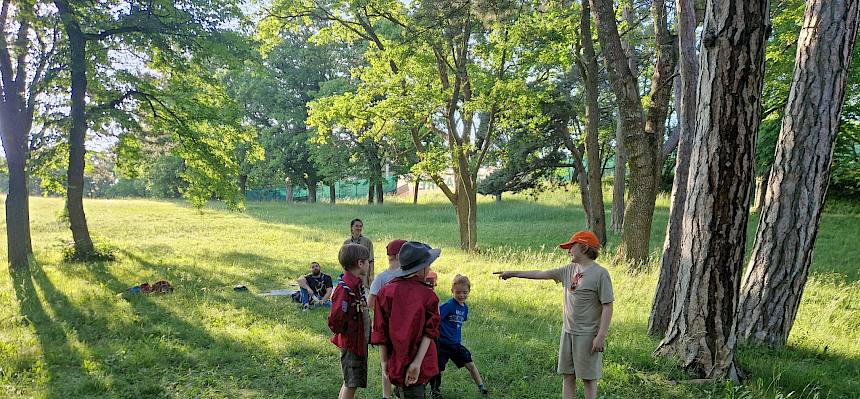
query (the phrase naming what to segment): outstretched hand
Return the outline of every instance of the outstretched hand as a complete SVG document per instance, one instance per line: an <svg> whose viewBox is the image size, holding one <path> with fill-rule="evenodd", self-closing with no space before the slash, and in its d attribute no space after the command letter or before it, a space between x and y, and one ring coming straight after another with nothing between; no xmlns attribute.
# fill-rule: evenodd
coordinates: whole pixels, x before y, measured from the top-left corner
<svg viewBox="0 0 860 399"><path fill-rule="evenodd" d="M510 271L496 271L498 272L493 272L494 275L498 275L499 279L506 280L510 278L515 277L514 272Z"/></svg>

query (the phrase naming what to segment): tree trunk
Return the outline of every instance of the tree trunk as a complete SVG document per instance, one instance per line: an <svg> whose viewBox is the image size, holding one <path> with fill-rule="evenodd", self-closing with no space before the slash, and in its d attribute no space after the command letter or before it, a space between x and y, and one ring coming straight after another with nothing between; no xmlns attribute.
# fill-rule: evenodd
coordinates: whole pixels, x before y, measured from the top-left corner
<svg viewBox="0 0 860 399"><path fill-rule="evenodd" d="M683 237L682 230L684 207L687 191L692 140L696 127L696 119L698 63L696 51L695 34L697 24L694 0L676 0L676 7L678 15L679 34L680 94L676 100L678 104L679 133L680 133L673 186L671 197L669 221L663 248L658 284L649 320L648 333L653 336L663 336L668 326L672 308L678 267L680 260L680 244Z"/></svg>
<svg viewBox="0 0 860 399"><path fill-rule="evenodd" d="M66 204L77 257L84 258L95 252L88 228L86 217L83 206L84 173L86 149L85 145L87 126L85 103L87 90L86 63L86 41L72 11L65 1L57 1L56 3L61 15L68 39L70 55L71 93L71 102L70 113L72 122L69 134L69 161L67 173L67 195Z"/></svg>
<svg viewBox="0 0 860 399"><path fill-rule="evenodd" d="M461 249L471 252L475 251L477 247L477 197L476 176L472 176L467 156L463 151L458 149L455 154L456 166L454 169L454 178L456 187L456 191L453 198L458 222L460 239L460 245Z"/></svg>
<svg viewBox="0 0 860 399"><path fill-rule="evenodd" d="M311 203L316 203L317 201L317 185L318 183L314 181L310 182L307 182L308 194L308 202Z"/></svg>
<svg viewBox="0 0 860 399"><path fill-rule="evenodd" d="M247 186L248 176L245 174L240 174L239 177L239 187L243 198L245 198L247 193Z"/></svg>
<svg viewBox="0 0 860 399"><path fill-rule="evenodd" d="M618 253L624 260L635 265L641 265L647 261L648 255L651 223L656 195L655 173L656 169L656 139L653 132L659 127L659 123L650 123L652 119L659 121L659 115L649 116L649 124L650 129L646 130L637 81L629 66L629 60L622 47L611 0L590 0L598 29L598 37L605 55L608 75L619 109L619 114L623 131L622 142L627 155L631 173L630 196L625 213ZM663 74L668 56L663 49L665 40L658 37L659 44L654 83L658 87L667 78ZM658 36L663 32L658 26L665 28L665 15L662 15L662 23L656 24ZM653 2L655 9L662 9L662 1ZM662 93L652 90L652 95L659 100ZM660 109L653 107L650 113L659 114ZM651 100L654 105L659 102Z"/></svg>
<svg viewBox="0 0 860 399"><path fill-rule="evenodd" d="M571 137L571 134L566 122L557 124L555 131L563 140L566 147L571 153L573 157L573 166L580 191L582 207L585 215L585 219L589 229L591 230L593 221L592 216L590 199L588 175L582 153L584 148L581 145L577 147Z"/></svg>
<svg viewBox="0 0 860 399"><path fill-rule="evenodd" d="M630 137L629 132L625 132L625 146L630 156L629 167L631 171L630 195L625 214L619 251L622 258L642 268L649 259L651 228L657 192L657 184L660 174L660 167L658 161L666 128L669 101L672 93L673 72L675 68L676 52L676 39L668 30L665 0L651 2L651 8L657 45L656 63L651 80L650 102L643 134Z"/></svg>
<svg viewBox="0 0 860 399"><path fill-rule="evenodd" d="M455 206L457 220L460 239L460 248L466 251L475 251L477 242L477 225L476 218L477 212L476 191L469 192L458 181L458 189L456 195L457 200Z"/></svg>
<svg viewBox="0 0 860 399"><path fill-rule="evenodd" d="M336 204L336 183L333 183L329 185L330 204Z"/></svg>
<svg viewBox="0 0 860 399"><path fill-rule="evenodd" d="M286 186L285 198L286 202L290 203L294 201L294 188L293 188L288 179Z"/></svg>
<svg viewBox="0 0 860 399"><path fill-rule="evenodd" d="M591 195L589 191L589 187L588 174L581 156L574 160L575 165L574 167L577 177L578 185L580 189L580 193L582 205L588 227L590 230L592 227L591 222L593 221L592 214Z"/></svg>
<svg viewBox="0 0 860 399"><path fill-rule="evenodd" d="M589 218L589 229L596 234L602 245L606 244L607 239L606 234L605 213L602 186L602 177L601 158L598 131L599 124L597 59L595 53L591 30L590 9L587 2L582 2L581 25L583 41L583 63L585 67L583 72L586 90L586 153L588 164L588 192L590 213Z"/></svg>
<svg viewBox="0 0 860 399"><path fill-rule="evenodd" d="M415 179L414 185L413 200L413 204L417 204L418 202L418 197L419 187L421 180L420 176Z"/></svg>
<svg viewBox="0 0 860 399"><path fill-rule="evenodd" d="M384 188L382 179L381 179L377 182L376 187L376 204L380 204L384 203Z"/></svg>
<svg viewBox="0 0 860 399"><path fill-rule="evenodd" d="M770 170L762 176L756 180L754 193L755 199L754 205L751 213L759 213L764 203L766 191L766 188L768 185L770 174Z"/></svg>
<svg viewBox="0 0 860 399"><path fill-rule="evenodd" d="M29 221L29 200L27 162L30 154L29 140L33 119L33 98L38 92L33 89L39 85L42 71L38 67L31 76L27 77L32 68L17 68L17 73L12 73L12 59L16 59L20 66L22 62L33 61L44 67L51 54L44 53L36 60L27 60L30 49L30 26L26 11L17 9L18 14L11 22L18 22L17 34L13 47L6 41L14 37L9 33L1 40L5 49L0 56L0 63L6 67L0 67L3 84L2 96L0 96L0 137L7 163L8 173L8 189L5 209L8 263L12 273L27 272L32 251L32 242ZM5 26L9 21L5 12L1 23ZM19 4L14 7L25 7L27 3ZM13 48L15 52L9 52L9 47ZM31 3L28 7L37 7Z"/></svg>
<svg viewBox="0 0 860 399"><path fill-rule="evenodd" d="M375 191L375 184L373 180L372 176L369 176L368 181L368 198L367 202L368 204L372 204L374 203Z"/></svg>
<svg viewBox="0 0 860 399"><path fill-rule="evenodd" d="M623 141L623 136L624 130L621 119L619 108L615 137L616 143L612 206L611 219L611 230L615 233L620 233L623 225L625 208L626 166L627 158L624 150ZM621 41L622 48L628 59L628 67L633 75L638 79L639 73L638 61L631 45L627 39ZM623 0L622 17L627 23L629 29L633 29L638 25L633 15L633 9L632 1L628 0ZM633 33L631 30L626 37Z"/></svg>
<svg viewBox="0 0 860 399"><path fill-rule="evenodd" d="M666 335L656 352L679 359L686 370L706 378L740 378L735 362L736 330L736 315L749 209L749 184L753 177L755 142L760 120L766 37L768 30L768 0L708 0L703 31L698 86L700 101L697 106L697 123L691 156L690 178L684 212L683 235L673 309Z"/></svg>
<svg viewBox="0 0 860 399"><path fill-rule="evenodd" d="M613 189L611 219L611 230L616 233L620 232L623 224L625 204L626 166L626 158L624 152L622 140L623 130L620 117L618 117L616 131L616 141L615 160L613 184Z"/></svg>
<svg viewBox="0 0 860 399"><path fill-rule="evenodd" d="M738 330L741 337L759 343L782 345L786 343L798 310L808 274L826 192L829 183L834 141L839 129L840 114L858 25L858 0L809 0L806 7L805 19L799 36L794 75L776 148L775 158L761 209L761 216L742 294L742 300L738 315Z"/></svg>
<svg viewBox="0 0 860 399"><path fill-rule="evenodd" d="M27 268L32 251L31 236L29 222L29 194L27 186L27 174L25 164L27 145L22 146L14 143L8 144L11 134L4 132L4 149L7 158L9 177L9 189L6 199L6 215L8 260L11 270L22 270ZM11 128L4 123L3 129Z"/></svg>
<svg viewBox="0 0 860 399"><path fill-rule="evenodd" d="M498 193L496 194L495 195L495 202L497 203L501 203L502 201L502 193Z"/></svg>

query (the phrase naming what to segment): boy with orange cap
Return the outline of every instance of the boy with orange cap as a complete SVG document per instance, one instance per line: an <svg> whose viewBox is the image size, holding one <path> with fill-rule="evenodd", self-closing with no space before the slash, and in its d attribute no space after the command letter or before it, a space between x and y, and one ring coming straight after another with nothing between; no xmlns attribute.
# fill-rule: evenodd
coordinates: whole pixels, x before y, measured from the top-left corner
<svg viewBox="0 0 860 399"><path fill-rule="evenodd" d="M562 399L571 399L575 397L577 377L583 381L584 395L586 399L596 398L598 381L602 376L602 355L605 345L605 341L612 315L613 292L611 280L607 270L595 262L599 254L600 242L591 231L579 231L558 247L567 250L572 262L564 267L549 270L509 271L494 272L503 280L515 277L530 279L551 279L564 285L564 322L560 342L558 371L563 377Z"/></svg>

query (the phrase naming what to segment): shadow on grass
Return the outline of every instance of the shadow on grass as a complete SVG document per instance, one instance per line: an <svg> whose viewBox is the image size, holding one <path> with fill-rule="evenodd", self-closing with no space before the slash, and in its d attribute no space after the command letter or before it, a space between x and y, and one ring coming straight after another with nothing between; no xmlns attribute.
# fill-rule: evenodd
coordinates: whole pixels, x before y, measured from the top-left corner
<svg viewBox="0 0 860 399"><path fill-rule="evenodd" d="M227 336L213 336L200 324L191 322L169 310L162 304L182 302L177 293L161 296L134 295L124 300L112 295L89 297L86 302L74 303L55 285L38 264L34 264L29 272L21 272L13 276L21 311L33 325L44 354L48 379L45 388L48 398L113 396L130 397L161 397L175 395L183 397L241 396L282 397L288 393L290 371L301 370L305 365L299 362L285 360L296 353L308 352L297 345L288 353L278 353L249 341L238 341ZM96 287L102 285L112 292L122 291L128 285L111 274L108 264L85 264L86 272L77 271ZM334 364L337 360L315 353L315 360ZM136 259L145 267L156 267L140 259ZM40 301L37 291L44 297Z"/></svg>
<svg viewBox="0 0 860 399"><path fill-rule="evenodd" d="M773 347L743 344L738 349L738 358L742 367L756 376L746 383L764 386L773 385L785 392L795 391L801 397L813 397L819 393L820 397L855 398L860 390L860 358L829 353L826 347L819 350L791 346ZM839 375L838 379L831 378Z"/></svg>
<svg viewBox="0 0 860 399"><path fill-rule="evenodd" d="M62 326L48 315L36 291L30 269L25 268L11 271L15 293L21 314L34 328L44 358L49 390L47 397L52 398L62 398L76 396L95 391L104 391L104 385L83 369L83 358L79 350L73 346ZM70 379L74 380L77 387L69 393L60 387L69 383ZM35 269L39 267L36 262L31 262L31 267Z"/></svg>

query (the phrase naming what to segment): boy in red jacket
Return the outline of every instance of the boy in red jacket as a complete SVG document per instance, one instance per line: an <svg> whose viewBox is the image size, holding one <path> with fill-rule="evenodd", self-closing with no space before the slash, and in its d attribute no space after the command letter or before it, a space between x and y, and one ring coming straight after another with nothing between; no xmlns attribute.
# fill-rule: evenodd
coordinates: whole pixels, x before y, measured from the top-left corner
<svg viewBox="0 0 860 399"><path fill-rule="evenodd" d="M435 340L438 336L440 319L438 307L438 298L433 290L425 281L431 263L439 257L440 250L431 248L423 243L411 241L403 244L398 254L401 266L396 278L380 289L375 302L375 317L371 344L380 345L380 352L388 378L395 387L395 394L401 399L423 399L425 394L425 385L439 372Z"/></svg>
<svg viewBox="0 0 860 399"><path fill-rule="evenodd" d="M362 280L366 275L369 265L370 252L364 246L356 244L346 244L339 251L338 259L345 272L332 293L332 305L328 319L328 326L334 334L331 341L341 349L341 365L343 377L343 382L339 395L339 399L354 399L357 388L367 388L367 355L369 318Z"/></svg>

